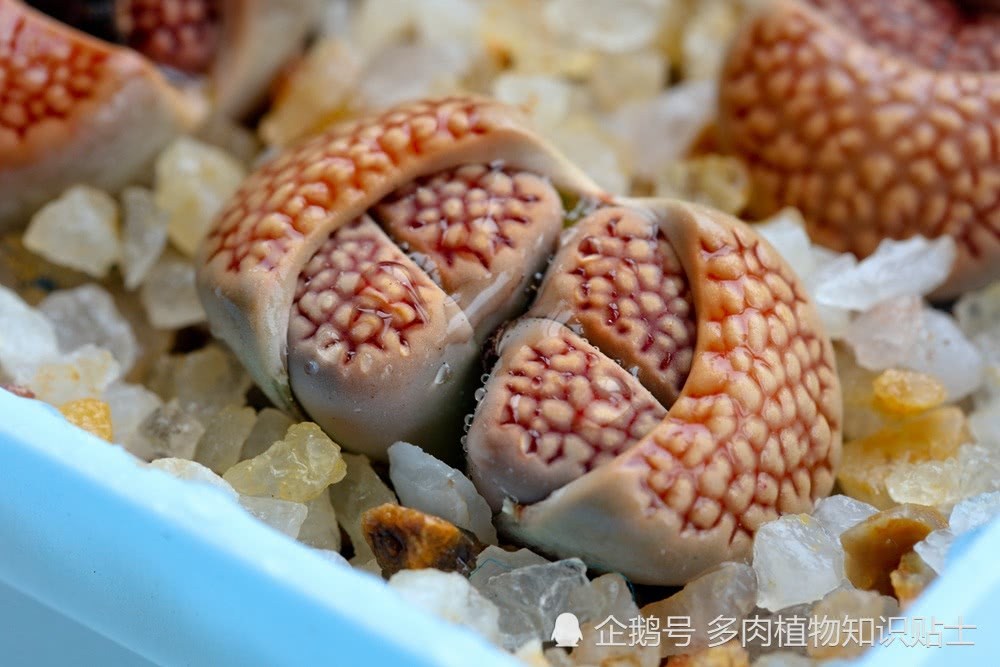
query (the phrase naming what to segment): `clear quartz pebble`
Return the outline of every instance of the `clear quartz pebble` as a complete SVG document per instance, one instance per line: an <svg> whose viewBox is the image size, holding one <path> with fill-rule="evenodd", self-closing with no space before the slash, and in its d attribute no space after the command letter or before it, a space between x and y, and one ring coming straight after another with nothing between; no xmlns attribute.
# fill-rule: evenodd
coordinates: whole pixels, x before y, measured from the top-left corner
<svg viewBox="0 0 1000 667"><path fill-rule="evenodd" d="M362 455L344 454L343 458L348 470L344 479L330 487L330 496L338 521L351 540L354 547L355 555L351 562L355 565L361 565L373 560L374 555L364 537L361 527L361 516L366 510L388 503L397 503L397 498L379 477L366 457Z"/></svg>
<svg viewBox="0 0 1000 667"><path fill-rule="evenodd" d="M86 185L78 185L69 189L58 198L45 205L33 216L23 237L24 245L29 249L56 264L77 270L98 278L104 277L121 256L121 247L118 231L118 210L116 201L105 192Z"/></svg>
<svg viewBox="0 0 1000 667"><path fill-rule="evenodd" d="M963 470L957 457L940 460L929 460L909 463L905 462L895 465L885 479L885 485L891 499L897 503L912 503L932 506L944 509L952 506L961 499Z"/></svg>
<svg viewBox="0 0 1000 667"><path fill-rule="evenodd" d="M148 464L151 468L161 470L175 477L208 485L220 490L225 495L233 500L237 500L239 494L221 477L206 467L194 461L178 458L169 457L155 460Z"/></svg>
<svg viewBox="0 0 1000 667"><path fill-rule="evenodd" d="M315 423L303 422L290 427L282 440L275 443L264 453L253 458L240 462L225 472L224 479L243 495L268 496L294 502L305 503L324 492L328 486L342 480L347 470L339 447Z"/></svg>
<svg viewBox="0 0 1000 667"><path fill-rule="evenodd" d="M124 283L127 289L134 290L142 284L151 269L166 247L168 215L156 206L152 192L146 188L134 186L125 189L121 195L124 222L123 227L122 260L121 260Z"/></svg>
<svg viewBox="0 0 1000 667"><path fill-rule="evenodd" d="M479 57L482 49L481 28L483 5L479 0L418 0L414 3L420 7L414 16L415 30L418 41L427 44L446 43L455 47L471 64Z"/></svg>
<svg viewBox="0 0 1000 667"><path fill-rule="evenodd" d="M113 430L113 441L117 443L125 443L138 429L141 423L155 410L162 406L163 402L158 395L141 385L121 382L114 382L105 391L102 399L110 405Z"/></svg>
<svg viewBox="0 0 1000 667"><path fill-rule="evenodd" d="M193 265L186 259L173 252L166 252L150 270L141 288L140 298L150 322L154 327L162 329L175 329L199 323L205 320L205 314L195 288L195 271Z"/></svg>
<svg viewBox="0 0 1000 667"><path fill-rule="evenodd" d="M627 191L629 183L622 162L617 153L617 148L614 137L590 118L581 114L577 114L566 118L564 122L549 130L548 137L573 163L577 165L599 185L609 192L623 194Z"/></svg>
<svg viewBox="0 0 1000 667"><path fill-rule="evenodd" d="M989 522L1000 514L1000 492L987 492L967 498L956 504L949 517L949 525L952 532L956 535L960 535L975 529Z"/></svg>
<svg viewBox="0 0 1000 667"><path fill-rule="evenodd" d="M307 508L304 504L275 498L240 495L239 502L244 509L256 518L269 526L293 539L297 538L307 515Z"/></svg>
<svg viewBox="0 0 1000 667"><path fill-rule="evenodd" d="M337 551L326 549L313 549L313 552L320 556L325 560L337 566L346 567L350 567L349 561Z"/></svg>
<svg viewBox="0 0 1000 667"><path fill-rule="evenodd" d="M684 80L716 80L720 72L728 50L725 46L731 39L740 23L739 4L728 0L702 0L694 5L694 12L684 28L682 42L682 68Z"/></svg>
<svg viewBox="0 0 1000 667"><path fill-rule="evenodd" d="M0 378L19 384L26 384L37 366L47 361L57 358L60 354L57 336L51 321L40 312L23 301L16 292L0 284L0 320L3 324L0 328Z"/></svg>
<svg viewBox="0 0 1000 667"><path fill-rule="evenodd" d="M905 364L907 368L926 373L935 377L946 387L949 401L960 400L978 388L983 383L983 359L976 347L966 338L952 316L947 313L926 306L923 311L922 325L918 331L918 338L912 355Z"/></svg>
<svg viewBox="0 0 1000 667"><path fill-rule="evenodd" d="M138 345L130 323L120 313L110 293L98 284L85 284L75 288L52 292L38 305L38 309L52 322L61 350L67 353L72 352L88 343L109 350L118 362L122 374L126 374L133 366L138 354Z"/></svg>
<svg viewBox="0 0 1000 667"><path fill-rule="evenodd" d="M838 586L844 579L844 552L839 540L833 537L819 521L807 514L783 516L765 524L758 530L753 547L753 568L757 574L758 592L757 604L765 609L776 610L793 605L815 601Z"/></svg>
<svg viewBox="0 0 1000 667"><path fill-rule="evenodd" d="M60 358L37 366L26 383L39 399L58 406L73 400L84 398L97 398L102 396L106 388L121 376L120 366L108 350L87 344Z"/></svg>
<svg viewBox="0 0 1000 667"><path fill-rule="evenodd" d="M660 650L650 638L638 639L631 645L607 641L597 627L611 617L629 625L641 616L627 581L618 573L609 573L601 576L591 582L589 586L573 589L569 595L568 605L581 621L582 635L579 645L572 653L573 661L579 665L614 665L621 661L636 667L658 667L660 663Z"/></svg>
<svg viewBox="0 0 1000 667"><path fill-rule="evenodd" d="M493 576L531 565L539 565L549 563L547 559L525 548L514 551L509 551L495 545L489 545L476 558L476 567L469 575L470 582L477 588L481 589Z"/></svg>
<svg viewBox="0 0 1000 667"><path fill-rule="evenodd" d="M916 543L913 548L926 564L939 574L944 572L949 550L955 539L955 535L950 529L939 529L931 532L921 541Z"/></svg>
<svg viewBox="0 0 1000 667"><path fill-rule="evenodd" d="M252 382L240 362L226 349L216 344L210 344L205 347L186 354L172 355L160 361L150 382L151 387L166 398L176 398L203 422L207 424L215 413L228 406L242 406L246 403L245 395ZM284 434L282 430L277 439Z"/></svg>
<svg viewBox="0 0 1000 667"><path fill-rule="evenodd" d="M989 363L995 367L1000 365L1000 280L980 290L965 293L954 306L954 313L959 326L963 332L977 347Z"/></svg>
<svg viewBox="0 0 1000 667"><path fill-rule="evenodd" d="M494 576L480 589L500 610L501 646L512 652L532 639L548 640L551 636L556 617L567 608L570 594L575 590L589 585L586 575L586 566L578 559L569 559L546 564L529 566Z"/></svg>
<svg viewBox="0 0 1000 667"><path fill-rule="evenodd" d="M779 650L774 652L763 654L753 662L753 667L814 667L815 663L812 659L789 650Z"/></svg>
<svg viewBox="0 0 1000 667"><path fill-rule="evenodd" d="M258 418L253 408L231 405L222 409L207 421L205 431L198 443L195 459L217 473L222 474L238 462L245 442Z"/></svg>
<svg viewBox="0 0 1000 667"><path fill-rule="evenodd" d="M881 301L901 296L924 296L942 284L949 274L956 255L955 241L949 236L945 235L931 241L919 235L900 241L888 239L882 241L874 253L857 264L855 268L831 277L817 288L816 298L820 303L858 311L865 311Z"/></svg>
<svg viewBox="0 0 1000 667"><path fill-rule="evenodd" d="M495 98L508 104L523 107L531 117L537 127L544 131L555 127L567 117L570 111L573 92L572 86L562 78L551 76L516 73L503 73L494 80L492 91Z"/></svg>
<svg viewBox="0 0 1000 667"><path fill-rule="evenodd" d="M653 98L625 104L609 116L605 125L611 133L624 147L633 173L652 182L656 181L667 166L683 157L703 129L714 118L717 93L714 81L696 81L678 84ZM657 137L657 141L651 142L649 137Z"/></svg>
<svg viewBox="0 0 1000 667"><path fill-rule="evenodd" d="M713 621L720 617L739 621L747 616L756 606L758 594L755 570L744 563L728 562L692 580L679 592L663 600L645 606L642 610L643 616L660 618L660 628L668 628L668 617L682 617L690 619L691 634L680 633L673 637L665 634L661 638L659 653L661 657L691 652L696 649L707 648L713 641L709 633Z"/></svg>
<svg viewBox="0 0 1000 667"><path fill-rule="evenodd" d="M331 503L329 492L324 492L306 503L308 512L298 536L299 541L315 548L337 551L341 549L341 535L335 511Z"/></svg>
<svg viewBox="0 0 1000 667"><path fill-rule="evenodd" d="M475 534L478 539L487 544L497 544L497 534L492 522L492 511L473 484L464 474L409 443L397 442L388 449L390 468L390 477L399 500L404 505L444 519Z"/></svg>
<svg viewBox="0 0 1000 667"><path fill-rule="evenodd" d="M410 44L405 43L392 46L379 52L368 64L360 81L359 91L367 106L375 111L406 100L457 91L459 79L471 65L465 50L446 43L426 44L422 43Z"/></svg>
<svg viewBox="0 0 1000 667"><path fill-rule="evenodd" d="M614 110L625 104L650 99L661 91L668 77L668 60L658 49L649 48L640 51L621 54L609 54L597 60L588 83L589 90L600 107L607 111Z"/></svg>
<svg viewBox="0 0 1000 667"><path fill-rule="evenodd" d="M201 142L189 137L181 137L164 149L155 162L154 204L168 216L167 229L169 238L175 247L190 258L194 255L200 242L207 233L213 219L225 203L235 192L246 175L244 166L238 160L219 148Z"/></svg>
<svg viewBox="0 0 1000 667"><path fill-rule="evenodd" d="M844 494L838 494L818 500L812 516L834 537L838 537L846 530L856 525L879 511L875 507Z"/></svg>
<svg viewBox="0 0 1000 667"><path fill-rule="evenodd" d="M495 644L501 635L498 626L500 610L467 582L466 578L455 572L448 573L433 569L403 570L393 575L387 584L408 602L444 620L471 629Z"/></svg>
<svg viewBox="0 0 1000 667"><path fill-rule="evenodd" d="M553 33L573 42L582 47L608 53L623 53L640 49L650 44L657 35L663 15L662 3L655 0L546 0L541 13L545 26Z"/></svg>
<svg viewBox="0 0 1000 667"><path fill-rule="evenodd" d="M261 410L244 444L240 459L250 459L262 454L276 442L281 439L290 427L294 424L293 420L284 413L274 408L268 407Z"/></svg>
<svg viewBox="0 0 1000 667"><path fill-rule="evenodd" d="M850 323L844 337L845 341L851 348L859 365L870 370L880 370L905 366L914 354L923 324L923 306L920 298L916 296L901 296L880 302L858 316Z"/></svg>
<svg viewBox="0 0 1000 667"><path fill-rule="evenodd" d="M174 399L157 408L143 420L136 431L123 444L128 451L145 460L169 457L174 458L193 459L197 445L205 430L200 421Z"/></svg>
<svg viewBox="0 0 1000 667"><path fill-rule="evenodd" d="M899 603L893 597L869 590L859 590L851 588L839 588L827 594L812 607L811 616L818 621L813 627L822 627L823 619L830 619L840 624L843 635L837 642L822 641L819 635L807 642L807 652L815 658L851 658L860 656L867 646L871 646L887 635L886 619L899 616ZM855 627L854 633L845 632L844 628Z"/></svg>

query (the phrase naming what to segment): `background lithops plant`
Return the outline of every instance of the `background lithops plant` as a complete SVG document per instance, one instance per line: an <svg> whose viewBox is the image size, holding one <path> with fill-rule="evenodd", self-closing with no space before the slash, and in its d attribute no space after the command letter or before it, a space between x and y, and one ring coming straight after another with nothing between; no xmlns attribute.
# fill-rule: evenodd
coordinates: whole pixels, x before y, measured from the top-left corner
<svg viewBox="0 0 1000 667"><path fill-rule="evenodd" d="M840 450L840 398L832 351L800 283L769 245L741 223L720 213L670 200L613 200L523 126L518 112L493 101L450 97L397 107L376 118L332 129L280 155L249 178L220 217L199 255L199 290L215 333L229 343L274 402L317 422L346 447L382 458L391 443L402 438L443 455L455 454L461 417L484 344L497 325L523 312L529 278L543 267L564 218L562 199L589 199L595 209L566 234L527 317L503 330L497 347L500 354L468 433L469 464L476 483L495 509L511 499L501 521L510 533L559 555L574 555L647 583L680 583L725 559L744 557L757 526L781 512L804 512L830 491Z"/></svg>
<svg viewBox="0 0 1000 667"><path fill-rule="evenodd" d="M102 13L83 11L91 5L106 5L109 24L101 34L141 48L143 54L88 35L16 0L0 0L0 77L4 81L0 107L0 227L19 224L40 205L73 184L84 183L114 191L131 182L169 140L202 122L210 108L185 83L165 78L155 65L183 68L209 77L212 110L226 114L242 114L255 104L283 62L300 46L315 7L314 0L233 0L227 1L189 0L175 4L183 15L155 11L162 3L121 0L115 3L37 3L97 31L95 24L84 20Z"/></svg>
<svg viewBox="0 0 1000 667"><path fill-rule="evenodd" d="M799 207L808 223L812 238L832 248L867 256L883 238L950 235L958 242L959 254L951 280L942 292L955 294L1000 276L1000 85L1000 10L954 0L779 0L768 3L744 28L731 51L720 84L720 133L724 143L749 161L753 183L751 212L765 216L785 205Z"/></svg>

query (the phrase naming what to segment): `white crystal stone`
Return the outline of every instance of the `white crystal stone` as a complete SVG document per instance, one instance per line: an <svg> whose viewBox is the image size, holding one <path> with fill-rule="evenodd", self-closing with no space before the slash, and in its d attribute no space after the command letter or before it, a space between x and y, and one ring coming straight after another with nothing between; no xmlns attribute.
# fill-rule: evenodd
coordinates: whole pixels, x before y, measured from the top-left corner
<svg viewBox="0 0 1000 667"><path fill-rule="evenodd" d="M400 102L433 95L443 94L457 90L459 79L471 64L463 49L444 43L430 44L398 44L381 51L369 62L361 79L360 92L367 105L373 109L382 109Z"/></svg>
<svg viewBox="0 0 1000 667"><path fill-rule="evenodd" d="M30 250L57 264L81 271L95 277L104 277L121 256L121 248L117 226L118 211L116 201L105 192L85 185L73 186L57 199L47 204L33 216L23 237L24 245Z"/></svg>
<svg viewBox="0 0 1000 667"><path fill-rule="evenodd" d="M638 639L631 646L627 641L622 646L614 642L602 641L602 631L596 628L610 617L628 625L641 616L627 581L618 573L601 575L587 586L574 589L570 592L568 606L582 622L582 637L579 645L572 653L573 661L579 665L609 665L624 664L639 667L658 667L660 663L660 650L650 638Z"/></svg>
<svg viewBox="0 0 1000 667"><path fill-rule="evenodd" d="M548 640L551 636L556 617L568 608L570 595L575 590L589 585L586 575L586 566L578 559L569 559L546 564L529 566L493 576L481 589L486 597L492 601L501 611L500 621L501 645L508 650L515 650L532 639Z"/></svg>
<svg viewBox="0 0 1000 667"><path fill-rule="evenodd" d="M149 272L141 288L140 297L150 323L156 328L167 329L174 329L196 324L205 320L205 314L195 288L195 271L193 265L187 260L173 253L168 252L161 257Z"/></svg>
<svg viewBox="0 0 1000 667"><path fill-rule="evenodd" d="M165 457L193 459L198 442L205 430L203 425L174 399L155 410L142 422L137 430L124 444L129 451L143 459L150 460Z"/></svg>
<svg viewBox="0 0 1000 667"><path fill-rule="evenodd" d="M26 384L35 394L37 398L54 405L59 406L69 401L84 398L99 398L110 385L121 376L120 366L109 351L87 344L60 358L37 366Z"/></svg>
<svg viewBox="0 0 1000 667"><path fill-rule="evenodd" d="M755 571L748 564L729 562L721 565L689 582L681 591L665 599L646 606L642 611L644 616L659 618L661 628L667 628L669 617L682 617L690 620L691 634L663 635L658 652L661 657L693 652L698 649L708 647L712 641L710 631L713 621L719 617L740 620L747 616L755 607L758 594Z"/></svg>
<svg viewBox="0 0 1000 667"><path fill-rule="evenodd" d="M910 503L933 506L941 508L950 507L960 499L962 473L960 464L957 457L943 460L931 460L897 464L885 478L886 488L891 499L897 503Z"/></svg>
<svg viewBox="0 0 1000 667"><path fill-rule="evenodd" d="M816 601L841 584L844 579L844 553L840 542L829 533L820 522L808 515L785 515L760 527L756 535L753 547L753 568L757 574L759 606L772 611L796 604Z"/></svg>
<svg viewBox="0 0 1000 667"><path fill-rule="evenodd" d="M250 514L267 525L292 538L297 538L307 515L307 509L305 504L266 497L259 497L240 495L239 502Z"/></svg>
<svg viewBox="0 0 1000 667"><path fill-rule="evenodd" d="M859 365L870 370L880 370L905 366L911 359L920 338L920 333L924 320L922 300L916 296L901 296L883 301L857 316L848 326L844 339L852 349Z"/></svg>
<svg viewBox="0 0 1000 667"><path fill-rule="evenodd" d="M351 567L349 561L337 551L326 549L314 549L313 552L320 556L332 564L342 567Z"/></svg>
<svg viewBox="0 0 1000 667"><path fill-rule="evenodd" d="M240 456L240 460L253 458L265 452L276 442L282 439L287 431L295 422L284 413L274 408L267 407L260 411L246 440Z"/></svg>
<svg viewBox="0 0 1000 667"><path fill-rule="evenodd" d="M912 354L905 364L910 369L926 373L935 377L946 387L949 401L960 400L978 388L983 383L983 359L976 347L964 336L954 319L949 314L926 306L923 312L922 325L918 331L918 338Z"/></svg>
<svg viewBox="0 0 1000 667"><path fill-rule="evenodd" d="M654 98L623 105L607 119L607 128L625 146L633 173L655 183L670 163L682 158L704 127L714 119L717 87L713 81L682 82Z"/></svg>
<svg viewBox="0 0 1000 667"><path fill-rule="evenodd" d="M130 323L121 315L110 293L96 284L87 284L74 288L50 293L37 307L53 324L61 350L69 353L89 343L110 351L119 364L122 374L126 374L132 368L138 355L138 346Z"/></svg>
<svg viewBox="0 0 1000 667"><path fill-rule="evenodd" d="M389 580L389 586L408 602L444 620L473 630L492 642L497 642L500 635L498 624L500 613L496 606L471 586L463 576L453 572L447 573L432 569L417 570L403 570L393 575Z"/></svg>
<svg viewBox="0 0 1000 667"><path fill-rule="evenodd" d="M208 485L218 489L231 499L236 500L239 495L224 479L203 465L190 460L170 457L155 460L147 465L152 468L161 470L175 477Z"/></svg>
<svg viewBox="0 0 1000 667"><path fill-rule="evenodd" d="M944 572L948 554L956 536L948 529L939 529L931 532L924 539L914 545L914 550L938 575Z"/></svg>
<svg viewBox="0 0 1000 667"><path fill-rule="evenodd" d="M20 384L26 384L37 366L47 361L57 358L60 354L58 340L52 323L40 312L26 303L12 290L0 285L0 335L0 378Z"/></svg>
<svg viewBox="0 0 1000 667"><path fill-rule="evenodd" d="M682 68L684 80L716 80L720 72L728 51L726 47L740 23L739 3L735 3L728 0L704 0L694 4L694 13L688 21L683 31L682 46L683 64Z"/></svg>
<svg viewBox="0 0 1000 667"><path fill-rule="evenodd" d="M365 538L361 526L361 516L366 510L388 503L396 503L397 499L393 493L378 476L366 456L360 455L344 454L343 458L347 466L345 478L330 487L329 493L338 521L350 538L356 554L351 562L355 565L364 564L374 559L374 555Z"/></svg>
<svg viewBox="0 0 1000 667"><path fill-rule="evenodd" d="M415 4L420 6L414 17L415 29L418 41L427 44L446 43L458 46L470 62L478 56L482 48L481 29L482 16L484 7L478 0L416 0Z"/></svg>
<svg viewBox="0 0 1000 667"><path fill-rule="evenodd" d="M843 494L838 494L821 499L817 503L812 516L825 527L832 536L838 537L845 531L876 513L878 509L873 506Z"/></svg>
<svg viewBox="0 0 1000 667"><path fill-rule="evenodd" d="M126 289L133 290L142 284L151 269L166 247L168 215L156 206L152 191L141 187L128 187L122 193L121 197L124 219L122 253L122 272Z"/></svg>
<svg viewBox="0 0 1000 667"><path fill-rule="evenodd" d="M495 545L489 545L477 556L475 569L470 573L469 580L475 587L481 589L494 575L510 572L516 569L532 565L548 564L548 560L526 548L522 548L515 551L509 551Z"/></svg>
<svg viewBox="0 0 1000 667"><path fill-rule="evenodd" d="M858 311L864 311L884 300L905 296L924 296L942 284L949 274L956 255L955 241L949 235L930 240L918 235L902 241L884 239L873 254L860 262L854 269L832 277L817 288L816 299L822 303Z"/></svg>
<svg viewBox="0 0 1000 667"><path fill-rule="evenodd" d="M519 73L503 73L493 81L493 96L505 103L525 108L538 128L545 130L555 127L568 116L571 105L573 90L571 85L566 80L552 76L523 74Z"/></svg>
<svg viewBox="0 0 1000 667"><path fill-rule="evenodd" d="M577 165L600 186L609 192L623 194L627 193L629 182L617 153L617 148L614 137L588 117L581 114L577 114L567 118L563 123L549 129L548 137L573 163Z"/></svg>
<svg viewBox="0 0 1000 667"><path fill-rule="evenodd" d="M988 362L994 367L1000 366L1000 282L996 282L986 288L964 294L955 305L954 312L959 326L963 332L977 347Z"/></svg>
<svg viewBox="0 0 1000 667"><path fill-rule="evenodd" d="M951 513L949 520L950 529L956 535L960 535L986 524L1000 514L1000 492L988 492L969 497L956 504Z"/></svg>
<svg viewBox="0 0 1000 667"><path fill-rule="evenodd" d="M158 363L154 377L150 382L151 386L165 397L175 397L206 425L214 414L226 407L244 405L246 401L245 394L252 383L244 368L231 352L217 344L210 344L205 347L190 353L170 356Z"/></svg>
<svg viewBox="0 0 1000 667"><path fill-rule="evenodd" d="M113 430L113 441L117 443L125 443L138 429L140 425L151 413L162 405L162 401L158 395L141 385L119 382L115 382L105 390L103 398L110 406Z"/></svg>
<svg viewBox="0 0 1000 667"><path fill-rule="evenodd" d="M207 422L205 431L200 440L196 449L196 460L220 475L237 463L245 443L257 420L254 408L229 405L211 417Z"/></svg>
<svg viewBox="0 0 1000 667"><path fill-rule="evenodd" d="M659 30L663 14L662 3L652 0L548 0L542 10L542 18L547 28L554 34L585 48L611 53L623 53L640 49L652 42Z"/></svg>
<svg viewBox="0 0 1000 667"><path fill-rule="evenodd" d="M773 246L801 279L806 280L817 268L816 258L812 251L812 245L805 228L805 224L800 212L794 208L786 208L769 218L752 227Z"/></svg>
<svg viewBox="0 0 1000 667"><path fill-rule="evenodd" d="M415 30L416 16L421 10L420 4L411 0L364 0L357 4L357 13L351 29L351 39L368 54L375 54L394 44L404 41L407 34Z"/></svg>
<svg viewBox="0 0 1000 667"><path fill-rule="evenodd" d="M390 475L396 494L403 505L445 519L458 526L473 532L483 543L496 544L497 534L492 522L492 513L490 507L465 475L409 443L397 442L388 449Z"/></svg>
<svg viewBox="0 0 1000 667"><path fill-rule="evenodd" d="M189 257L194 255L200 242L207 233L215 216L226 202L235 192L245 176L245 169L239 161L222 150L188 137L181 137L168 146L156 159L154 200L158 208L168 215L167 231L172 244Z"/></svg>
<svg viewBox="0 0 1000 667"><path fill-rule="evenodd" d="M669 63L662 51L654 48L648 48L640 51L623 54L609 54L597 60L588 83L588 88L599 105L605 110L609 111L619 108L625 104L650 99L661 92L669 75L668 71Z"/></svg>
<svg viewBox="0 0 1000 667"><path fill-rule="evenodd" d="M324 492L306 503L308 512L298 536L299 541L316 548L337 551L341 549L341 535L335 511L331 503L329 493Z"/></svg>
<svg viewBox="0 0 1000 667"><path fill-rule="evenodd" d="M816 268L812 274L805 279L806 287L813 299L814 304L828 334L833 339L838 340L844 338L851 322L851 310L819 302L816 297L819 286L840 273L851 270L857 265L857 260L853 254L847 253L836 253L820 246L814 245L811 250L816 263Z"/></svg>

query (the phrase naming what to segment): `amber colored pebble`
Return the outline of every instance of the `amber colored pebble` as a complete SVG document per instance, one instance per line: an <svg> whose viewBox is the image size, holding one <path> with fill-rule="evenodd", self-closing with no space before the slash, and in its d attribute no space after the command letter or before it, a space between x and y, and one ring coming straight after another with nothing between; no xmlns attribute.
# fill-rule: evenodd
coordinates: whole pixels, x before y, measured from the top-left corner
<svg viewBox="0 0 1000 667"><path fill-rule="evenodd" d="M112 423L110 406L106 402L91 398L84 398L65 403L59 409L69 422L107 441L112 441L113 435Z"/></svg>
<svg viewBox="0 0 1000 667"><path fill-rule="evenodd" d="M885 479L898 463L948 459L955 455L960 445L970 441L971 437L965 415L956 406L943 406L886 426L870 436L849 442L844 445L841 466L837 479L842 489L846 494L882 509L888 508L894 505L885 486Z"/></svg>
<svg viewBox="0 0 1000 667"><path fill-rule="evenodd" d="M694 653L671 656L663 664L667 667L749 667L750 663L749 653L735 640L721 645L700 650Z"/></svg>
<svg viewBox="0 0 1000 667"><path fill-rule="evenodd" d="M914 371L895 369L888 369L877 376L873 382L873 388L877 406L885 412L897 415L913 415L937 407L945 401L947 394L945 387L932 376Z"/></svg>
<svg viewBox="0 0 1000 667"><path fill-rule="evenodd" d="M476 557L485 546L468 533L448 521L423 513L418 510L388 503L369 509L361 515L362 531L386 578L401 570L433 568L444 571L456 571L466 576L475 564Z"/></svg>
<svg viewBox="0 0 1000 667"><path fill-rule="evenodd" d="M901 607L906 608L936 579L937 574L914 550L903 555L897 568L890 573L890 579L895 596L900 603Z"/></svg>
<svg viewBox="0 0 1000 667"><path fill-rule="evenodd" d="M947 520L939 511L931 507L914 504L903 505L879 512L841 534L841 542L845 551L845 573L853 585L860 589L875 590L887 595L894 593L890 573L899 567L903 556L910 552L915 544L923 539L933 530L947 528Z"/></svg>

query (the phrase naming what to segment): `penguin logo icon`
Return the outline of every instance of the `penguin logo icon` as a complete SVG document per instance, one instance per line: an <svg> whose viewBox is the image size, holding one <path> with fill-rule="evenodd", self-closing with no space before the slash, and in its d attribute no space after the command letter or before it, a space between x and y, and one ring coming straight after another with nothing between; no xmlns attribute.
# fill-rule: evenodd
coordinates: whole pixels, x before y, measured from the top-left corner
<svg viewBox="0 0 1000 667"><path fill-rule="evenodd" d="M557 647L573 648L577 647L582 638L582 634L577 616L572 613L566 612L559 615L556 619L553 631L550 639L556 642Z"/></svg>

